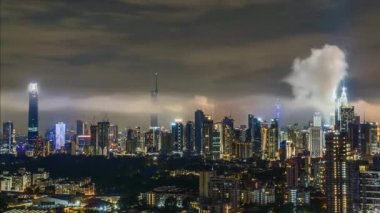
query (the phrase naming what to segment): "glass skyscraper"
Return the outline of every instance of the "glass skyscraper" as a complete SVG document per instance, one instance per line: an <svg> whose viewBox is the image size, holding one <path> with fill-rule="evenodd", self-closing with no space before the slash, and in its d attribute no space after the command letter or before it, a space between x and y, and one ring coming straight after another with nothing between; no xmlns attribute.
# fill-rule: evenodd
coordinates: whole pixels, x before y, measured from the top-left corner
<svg viewBox="0 0 380 213"><path fill-rule="evenodd" d="M204 143L203 138L203 133L204 129L203 128L205 117L205 116L203 112L204 111L198 110L195 113L195 147L196 153L201 154L202 152L202 148Z"/></svg>
<svg viewBox="0 0 380 213"><path fill-rule="evenodd" d="M37 83L30 83L28 88L29 98L29 105L28 124L28 141L29 143L33 143L35 141L39 134L38 125L38 87Z"/></svg>
<svg viewBox="0 0 380 213"><path fill-rule="evenodd" d="M60 122L56 124L55 139L56 139L55 144L55 148L56 150L60 149L65 146L65 139L66 129L66 125L62 122Z"/></svg>

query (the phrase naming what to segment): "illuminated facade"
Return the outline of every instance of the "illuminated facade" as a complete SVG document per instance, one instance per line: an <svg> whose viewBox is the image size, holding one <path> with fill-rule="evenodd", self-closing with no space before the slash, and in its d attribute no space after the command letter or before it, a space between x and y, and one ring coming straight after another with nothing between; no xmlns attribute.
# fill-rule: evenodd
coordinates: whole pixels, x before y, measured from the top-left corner
<svg viewBox="0 0 380 213"><path fill-rule="evenodd" d="M62 122L60 122L55 125L55 148L56 150L63 149L61 148L65 145L65 141L66 125Z"/></svg>
<svg viewBox="0 0 380 213"><path fill-rule="evenodd" d="M364 212L379 212L380 210L380 172L378 171L361 171L359 175L360 187L360 210Z"/></svg>
<svg viewBox="0 0 380 213"><path fill-rule="evenodd" d="M203 142L204 140L203 152L206 157L210 159L212 159L213 146L213 137L214 127L212 117L209 115L205 117L203 125Z"/></svg>
<svg viewBox="0 0 380 213"><path fill-rule="evenodd" d="M195 138L194 136L195 142L195 150L197 154L202 154L202 148L204 143L203 132L204 130L203 125L205 118L204 112L200 110L197 110L195 113Z"/></svg>
<svg viewBox="0 0 380 213"><path fill-rule="evenodd" d="M271 160L276 160L278 157L279 139L279 132L278 119L272 119L268 130L267 139L267 151L268 155L267 157Z"/></svg>
<svg viewBox="0 0 380 213"><path fill-rule="evenodd" d="M13 122L9 121L3 123L3 145L5 145L8 154L12 153L12 145L15 139L15 134Z"/></svg>
<svg viewBox="0 0 380 213"><path fill-rule="evenodd" d="M252 142L252 149L253 153L259 153L261 150L261 145L262 140L261 133L261 123L260 119L255 117L251 114L249 114L248 117L248 127L250 131L250 142Z"/></svg>
<svg viewBox="0 0 380 213"><path fill-rule="evenodd" d="M323 135L322 128L318 126L313 126L308 128L310 132L309 135L309 144L308 149L310 152L310 156L313 158L319 158L323 157Z"/></svg>
<svg viewBox="0 0 380 213"><path fill-rule="evenodd" d="M34 143L37 138L39 134L38 123L39 119L38 112L38 84L36 83L30 83L28 88L29 98L29 105L28 124L28 142L30 143Z"/></svg>
<svg viewBox="0 0 380 213"><path fill-rule="evenodd" d="M344 213L351 212L352 206L350 195L349 187L350 183L349 170L350 150L350 146L348 141L348 137L346 132L335 132L331 130L326 134L326 188L327 202L328 212L335 213Z"/></svg>
<svg viewBox="0 0 380 213"><path fill-rule="evenodd" d="M176 120L176 121L172 123L171 128L172 128L173 146L175 152L182 152L184 148L184 126L181 120L177 119Z"/></svg>

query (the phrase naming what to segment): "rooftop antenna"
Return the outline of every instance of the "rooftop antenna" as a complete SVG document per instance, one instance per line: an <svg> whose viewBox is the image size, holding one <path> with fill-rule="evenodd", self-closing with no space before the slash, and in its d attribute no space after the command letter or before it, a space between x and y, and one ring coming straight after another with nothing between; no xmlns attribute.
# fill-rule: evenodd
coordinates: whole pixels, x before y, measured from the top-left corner
<svg viewBox="0 0 380 213"><path fill-rule="evenodd" d="M364 118L363 122L365 125L366 121L365 112L364 113L363 120Z"/></svg>
<svg viewBox="0 0 380 213"><path fill-rule="evenodd" d="M275 108L276 111L275 114L276 112L275 117L278 119L280 119L280 111L281 107L279 98L276 99Z"/></svg>
<svg viewBox="0 0 380 213"><path fill-rule="evenodd" d="M158 93L158 74L156 71L155 76L155 92Z"/></svg>

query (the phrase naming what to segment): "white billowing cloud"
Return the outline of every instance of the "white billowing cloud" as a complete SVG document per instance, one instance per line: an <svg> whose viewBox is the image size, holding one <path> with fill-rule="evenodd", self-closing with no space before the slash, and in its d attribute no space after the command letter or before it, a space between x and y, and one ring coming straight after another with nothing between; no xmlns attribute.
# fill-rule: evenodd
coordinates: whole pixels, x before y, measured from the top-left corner
<svg viewBox="0 0 380 213"><path fill-rule="evenodd" d="M304 59L295 58L293 65L293 71L284 81L291 85L293 93L295 97L295 102L303 105L310 106L323 113L326 118L334 109L334 94L340 82L347 74L347 70L348 66L346 60L345 54L339 47L332 45L325 45L320 49L311 49L311 55Z"/></svg>

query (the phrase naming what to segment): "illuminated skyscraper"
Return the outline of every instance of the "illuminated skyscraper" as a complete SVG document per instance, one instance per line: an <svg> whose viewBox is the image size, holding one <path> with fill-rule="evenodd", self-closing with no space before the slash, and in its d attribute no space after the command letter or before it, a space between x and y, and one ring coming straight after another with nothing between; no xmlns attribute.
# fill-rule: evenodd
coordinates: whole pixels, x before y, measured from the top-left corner
<svg viewBox="0 0 380 213"><path fill-rule="evenodd" d="M203 124L203 139L204 143L202 149L203 149L203 153L210 159L212 158L212 153L213 149L212 144L213 146L213 140L214 124L211 116L209 114L207 117L206 115Z"/></svg>
<svg viewBox="0 0 380 213"><path fill-rule="evenodd" d="M342 89L341 95L340 97L336 99L335 120L335 129L338 130L348 132L348 128L350 123L355 123L355 119L354 106L350 106L348 103L347 92L347 88L343 86Z"/></svg>
<svg viewBox="0 0 380 213"><path fill-rule="evenodd" d="M230 160L232 156L233 152L233 144L235 137L235 133L233 128L233 124L234 120L230 117L225 117L222 122L215 125L219 134L220 145L219 146L220 158L227 160Z"/></svg>
<svg viewBox="0 0 380 213"><path fill-rule="evenodd" d="M188 121L186 124L185 129L185 139L184 141L187 153L188 152L193 152L195 148L194 145L194 123L192 121Z"/></svg>
<svg viewBox="0 0 380 213"><path fill-rule="evenodd" d="M319 112L315 112L315 113L313 117L313 126L316 127L322 127L322 120L321 113Z"/></svg>
<svg viewBox="0 0 380 213"><path fill-rule="evenodd" d="M380 208L380 204L379 199L380 201L380 171L360 171L359 177L360 185L359 183L360 191L359 189L360 196L359 194L360 201L359 205L362 212L379 212Z"/></svg>
<svg viewBox="0 0 380 213"><path fill-rule="evenodd" d="M346 132L341 132L335 131L330 130L326 135L326 191L328 212L335 213L344 213L351 212L352 206L349 188L350 183L349 170L349 161L351 156L349 143L348 136Z"/></svg>
<svg viewBox="0 0 380 213"><path fill-rule="evenodd" d="M349 123L350 124L355 123L355 119L354 106L350 106L346 105L348 106L341 106L340 111L340 125L339 123L340 129L341 131L345 131L348 132Z"/></svg>
<svg viewBox="0 0 380 213"><path fill-rule="evenodd" d="M251 138L250 142L252 142L252 151L257 154L261 149L261 124L260 119L259 119L255 117L251 114L249 114L248 117L248 127L250 131L250 138Z"/></svg>
<svg viewBox="0 0 380 213"><path fill-rule="evenodd" d="M319 158L323 157L323 138L322 121L321 114L318 112L317 111L314 115L313 120L313 125L309 127L309 138L308 149L310 152L310 156L313 158Z"/></svg>
<svg viewBox="0 0 380 213"><path fill-rule="evenodd" d="M3 140L7 147L8 153L9 155L12 151L12 144L13 142L15 137L14 132L14 127L13 122L9 121L3 123Z"/></svg>
<svg viewBox="0 0 380 213"><path fill-rule="evenodd" d="M272 119L268 130L267 141L267 146L268 158L272 160L273 160L277 159L277 155L279 146L279 128L278 119Z"/></svg>
<svg viewBox="0 0 380 213"><path fill-rule="evenodd" d="M158 73L155 73L155 89L151 91L151 96L153 104L153 105L157 105L158 95ZM159 124L158 123L157 106L153 106L153 113L151 115L151 119L150 126L153 127L158 127Z"/></svg>
<svg viewBox="0 0 380 213"><path fill-rule="evenodd" d="M199 110L198 109L195 113L195 147L196 153L201 154L202 154L202 148L204 143L203 136L203 132L204 130L203 125L205 118L203 111Z"/></svg>
<svg viewBox="0 0 380 213"><path fill-rule="evenodd" d="M309 127L309 131L310 131L309 136L308 151L309 149L310 153L311 158L319 158L323 157L323 135L322 128L317 126L313 126Z"/></svg>
<svg viewBox="0 0 380 213"><path fill-rule="evenodd" d="M65 141L66 125L62 122L60 122L55 125L55 149L58 150L65 146Z"/></svg>
<svg viewBox="0 0 380 213"><path fill-rule="evenodd" d="M38 84L36 83L30 83L28 88L29 98L29 106L28 125L28 141L29 143L33 143L35 141L39 134L38 123L38 117L39 119L38 112Z"/></svg>
<svg viewBox="0 0 380 213"><path fill-rule="evenodd" d="M110 122L106 121L101 121L103 122L98 122L98 142L98 147L97 154L107 156L109 153L109 136Z"/></svg>
<svg viewBox="0 0 380 213"><path fill-rule="evenodd" d="M173 148L175 152L182 152L184 148L184 126L182 122L182 121L177 119L175 122L173 122L171 126L172 130L172 134Z"/></svg>

